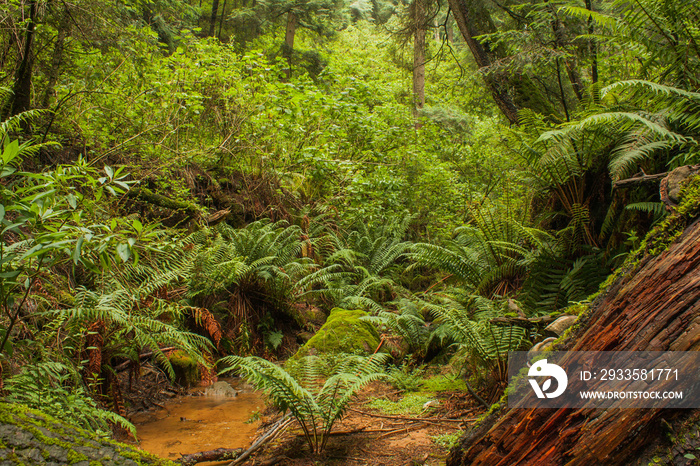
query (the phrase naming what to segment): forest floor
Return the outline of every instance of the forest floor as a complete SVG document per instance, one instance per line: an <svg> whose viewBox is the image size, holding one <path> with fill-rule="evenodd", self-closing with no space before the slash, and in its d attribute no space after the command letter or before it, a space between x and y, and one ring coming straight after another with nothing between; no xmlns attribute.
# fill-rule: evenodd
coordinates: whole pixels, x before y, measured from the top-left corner
<svg viewBox="0 0 700 466"><path fill-rule="evenodd" d="M365 388L351 403L343 419L335 424L324 453L320 455L312 455L300 428L293 424L275 439L258 450L245 464L260 465L274 464L299 466L312 465L375 465L398 466L418 464L435 465L444 463L449 449L467 426L472 425L485 409L464 390L449 389L453 380L437 378L444 386L437 389L405 393L386 383L376 382ZM164 434L170 445L154 445L148 439L142 445L146 450L167 459L176 461L181 454L220 448L246 446L242 436L251 439L263 434L280 416L278 411L269 407L262 415L248 412L247 417L260 416L258 431L248 420L239 427L213 423L208 425L207 413L190 412L187 416L197 420L193 428L202 429L196 436L202 440L201 445L186 441L190 433L183 424L179 434ZM162 375L154 371L133 385L126 395L137 425L152 418L175 416L178 402L205 401L203 397L189 398L204 388L191 389L189 393L172 387ZM235 409L236 403L245 401L239 396L234 404L227 405L226 410ZM187 446L195 445L198 450L182 451ZM124 376L122 387L127 389L128 379ZM173 445L174 439L178 445L171 448L162 447ZM201 464L229 464L225 462ZM257 391L255 397L262 401Z"/></svg>
<svg viewBox="0 0 700 466"><path fill-rule="evenodd" d="M341 465L345 464L398 466L420 464L432 465L443 464L452 442L456 440L466 426L472 425L485 409L466 393L461 391L445 391L432 394L429 406L418 413L401 415L387 414L384 410L374 408L378 400L383 400L387 407L400 404L402 400L412 395L404 396L387 384L375 383L360 393L349 409L345 417L335 425L324 453L316 456L310 454L301 429L292 427L272 443L267 445L253 456L255 465L275 464L301 466L322 464L327 465Z"/></svg>

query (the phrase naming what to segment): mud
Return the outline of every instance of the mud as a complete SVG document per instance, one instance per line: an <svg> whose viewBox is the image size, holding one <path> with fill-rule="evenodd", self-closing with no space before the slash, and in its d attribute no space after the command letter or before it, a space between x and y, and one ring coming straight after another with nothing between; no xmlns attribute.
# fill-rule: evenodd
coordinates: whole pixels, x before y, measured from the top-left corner
<svg viewBox="0 0 700 466"><path fill-rule="evenodd" d="M131 421L135 424L140 447L145 451L170 460L177 460L182 455L221 448L231 448L248 447L255 436L259 421L253 420L256 412L262 412L265 408L262 396L234 379L226 379L238 393L237 397L204 395L205 388L194 388L188 395L172 399L163 405L165 409L138 413L131 417Z"/></svg>

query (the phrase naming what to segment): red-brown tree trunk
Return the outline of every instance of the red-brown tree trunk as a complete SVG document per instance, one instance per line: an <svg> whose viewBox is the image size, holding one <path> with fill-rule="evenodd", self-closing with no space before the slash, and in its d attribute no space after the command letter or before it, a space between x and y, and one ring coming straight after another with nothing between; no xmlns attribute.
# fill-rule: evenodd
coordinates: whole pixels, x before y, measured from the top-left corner
<svg viewBox="0 0 700 466"><path fill-rule="evenodd" d="M591 304L590 314L564 343L560 351L700 351L700 238L700 220L696 220L669 249L658 256L643 258L637 267L617 280ZM448 458L447 466L468 465L557 465L630 464L630 460L657 435L662 421L689 413L683 410L635 409L511 409L485 420L477 430L465 436Z"/></svg>

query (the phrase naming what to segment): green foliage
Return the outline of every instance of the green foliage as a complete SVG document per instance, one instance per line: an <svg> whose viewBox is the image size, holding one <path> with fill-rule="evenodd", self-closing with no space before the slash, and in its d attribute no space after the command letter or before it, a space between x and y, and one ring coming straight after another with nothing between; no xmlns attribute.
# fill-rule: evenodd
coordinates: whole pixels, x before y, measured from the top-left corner
<svg viewBox="0 0 700 466"><path fill-rule="evenodd" d="M334 423L344 416L348 404L357 391L369 383L383 377L383 366L387 358L383 355L374 355L367 357L352 355L347 355L337 360L330 371L331 375L323 381L324 362L320 357L308 356L300 360L293 375L274 363L255 357L242 358L237 356L230 356L221 360L221 363L231 365L225 372L237 370L259 389L265 391L278 407L284 411L289 410L298 422L313 453L320 453L325 447Z"/></svg>
<svg viewBox="0 0 700 466"><path fill-rule="evenodd" d="M400 265L403 256L409 249L411 243L405 240L411 219L408 215L402 218L393 218L380 225L370 226L364 223L358 223L344 236L334 236L335 250L324 259L324 266L303 278L299 283L300 287L312 288L304 294L320 296L329 300L336 307L369 309L379 313L383 308L383 303L394 299L398 294L403 292L402 287L396 283L401 269Z"/></svg>
<svg viewBox="0 0 700 466"><path fill-rule="evenodd" d="M423 385L425 381L424 376L425 372L424 367L420 368L412 368L405 364L400 367L393 367L388 373L389 381L395 388L404 392L409 392L418 391Z"/></svg>
<svg viewBox="0 0 700 466"><path fill-rule="evenodd" d="M368 408L377 410L390 415L419 415L425 412L424 405L430 401L431 397L425 394L407 394L401 398L396 402L381 398L376 398L372 400L366 405Z"/></svg>
<svg viewBox="0 0 700 466"><path fill-rule="evenodd" d="M289 308L294 299L294 290L300 286L298 280L311 266L310 259L301 257L302 243L300 227L282 222L257 221L241 229L235 229L225 224L217 226L194 261L188 292L189 298L209 308L225 309L224 319L240 329L250 332L263 332L266 345L276 350L281 344L281 335L274 330L274 322L285 315L296 318ZM239 342L246 348L254 337L252 333ZM244 336L240 330L238 336Z"/></svg>
<svg viewBox="0 0 700 466"><path fill-rule="evenodd" d="M465 351L475 366L490 370L497 381L503 381L507 379L507 360L509 351L515 351L525 348L529 343L527 330L513 325L505 326L499 326L491 323L491 319L504 315L502 307L505 303L488 300L480 296L468 296L465 305L452 298L443 297L438 302L425 302L424 306L444 328L446 332L459 348Z"/></svg>
<svg viewBox="0 0 700 466"><path fill-rule="evenodd" d="M195 252L188 239L169 244L166 237L158 235L159 245L147 254L141 253L141 259L138 264L125 264L111 273L104 274L96 280L98 286L92 289L82 286L77 289L73 307L53 310L45 314L52 320L66 325L73 344L82 339L81 335L93 322L100 322L105 328L104 334L109 335L103 342L101 359L108 367L112 358L121 357L137 361L142 348L148 348L154 352L155 359L163 364L171 378L175 377L172 365L160 348L172 346L181 349L198 362L206 364L201 352L212 347L210 340L182 329L180 324L190 308L156 296L158 290L182 283L183 278L187 278Z"/></svg>
<svg viewBox="0 0 700 466"><path fill-rule="evenodd" d="M390 331L395 335L400 337L407 349L407 353L413 355L419 359L423 358L427 351L428 344L431 334L431 330L428 323L426 323L416 304L410 301L404 299L399 302L399 312L379 311L376 316L368 316L360 318L372 323L381 329L386 329Z"/></svg>
<svg viewBox="0 0 700 466"><path fill-rule="evenodd" d="M79 377L74 368L58 362L49 361L25 366L20 373L7 379L4 387L8 394L3 401L22 404L58 418L65 422L89 431L100 437L109 437L111 433L110 423L121 427L136 435L136 429L130 422L115 413L99 408L93 399L89 397L81 385Z"/></svg>
<svg viewBox="0 0 700 466"><path fill-rule="evenodd" d="M436 376L430 377L425 380L423 386L423 390L430 392L459 391L463 392L467 390L465 382L456 375L438 375Z"/></svg>
<svg viewBox="0 0 700 466"><path fill-rule="evenodd" d="M510 294L516 290L527 271L527 265L532 256L533 249L541 245L547 234L542 231L524 224L513 217L514 213L508 210L502 213L486 208L474 210L472 222L457 229L454 238L443 245L423 243L416 244L412 249L409 257L418 264L428 266L450 274L458 284L476 294L487 297Z"/></svg>
<svg viewBox="0 0 700 466"><path fill-rule="evenodd" d="M431 436L431 440L436 444L441 447L446 449L450 449L458 444L459 440L465 432L459 431L455 432Z"/></svg>

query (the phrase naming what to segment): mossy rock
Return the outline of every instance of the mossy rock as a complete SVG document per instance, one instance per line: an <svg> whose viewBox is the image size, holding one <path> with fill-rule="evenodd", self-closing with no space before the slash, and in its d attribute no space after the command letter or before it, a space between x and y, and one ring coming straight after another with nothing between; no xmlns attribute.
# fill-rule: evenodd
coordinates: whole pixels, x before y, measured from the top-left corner
<svg viewBox="0 0 700 466"><path fill-rule="evenodd" d="M197 385L200 379L200 376L197 363L193 358L183 351L178 350L170 354L168 358L175 374L175 382L184 387L191 387Z"/></svg>
<svg viewBox="0 0 700 466"><path fill-rule="evenodd" d="M0 464L36 464L59 465L76 464L126 465L132 466L143 465L163 465L174 466L178 464L147 453L129 445L98 438L93 434L74 426L62 422L46 414L19 404L0 403Z"/></svg>
<svg viewBox="0 0 700 466"><path fill-rule="evenodd" d="M298 350L293 358L297 358L309 355L335 353L341 353L372 354L379 345L380 338L376 328L370 323L359 318L370 315L362 310L347 310L334 308L325 323L311 339Z"/></svg>

